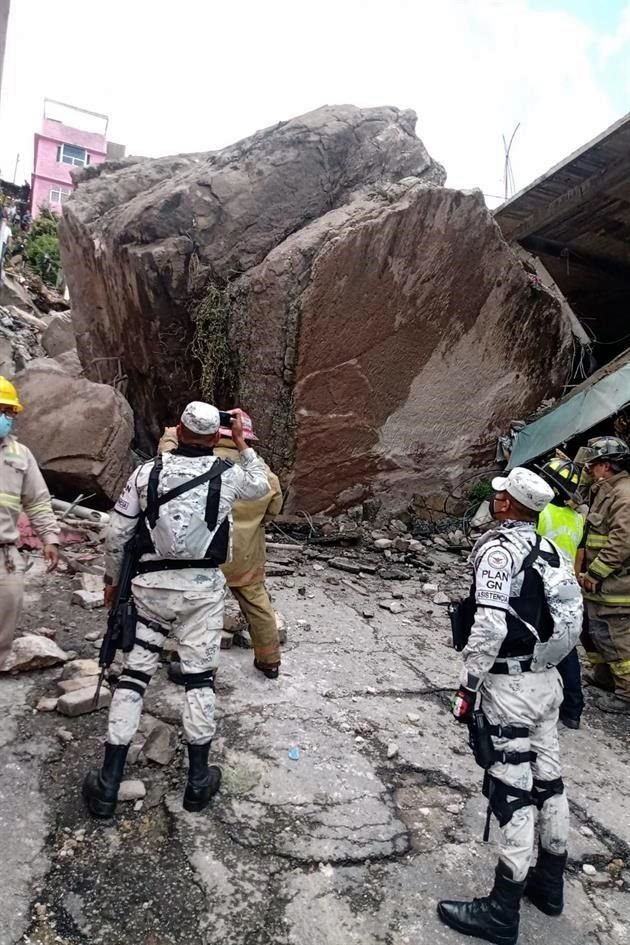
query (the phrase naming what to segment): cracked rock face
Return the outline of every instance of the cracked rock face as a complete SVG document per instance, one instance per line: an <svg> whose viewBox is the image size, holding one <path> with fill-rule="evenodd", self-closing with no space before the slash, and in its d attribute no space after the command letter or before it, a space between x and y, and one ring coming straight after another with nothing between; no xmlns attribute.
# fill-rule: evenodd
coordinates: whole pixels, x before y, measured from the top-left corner
<svg viewBox="0 0 630 945"><path fill-rule="evenodd" d="M352 505L375 493L394 503L415 493L427 495L459 483L469 469L492 462L496 436L513 417L523 416L563 385L570 371L572 335L557 302L544 290L534 291L519 260L506 244L479 196L444 189L445 174L414 134L415 115L392 108L361 109L343 106L323 108L259 133L219 152L101 166L87 170L65 212L61 235L64 269L71 292L78 352L90 378L108 370L126 374L140 447L150 452L165 423L174 421L184 402L200 394L199 371L191 356L192 312L210 290L220 292L228 341L227 354L208 341L207 358L227 358L227 370L212 392L221 407L239 402L252 413L269 461L287 480L287 512L298 508L315 511ZM322 466L321 454L335 458Z"/></svg>

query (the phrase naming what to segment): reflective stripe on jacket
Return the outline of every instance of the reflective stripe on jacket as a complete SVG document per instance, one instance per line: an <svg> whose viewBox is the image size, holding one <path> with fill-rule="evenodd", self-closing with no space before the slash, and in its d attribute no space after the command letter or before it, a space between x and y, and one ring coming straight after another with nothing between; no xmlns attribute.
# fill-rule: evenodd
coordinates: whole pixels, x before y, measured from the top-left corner
<svg viewBox="0 0 630 945"><path fill-rule="evenodd" d="M584 519L578 512L571 508L564 506L558 506L550 503L539 515L537 530L537 534L551 540L571 563L575 562L578 549L582 540L584 529Z"/></svg>
<svg viewBox="0 0 630 945"><path fill-rule="evenodd" d="M630 612L630 532L630 475L625 470L606 480L598 481L593 488L593 499L587 518L587 532L585 552L585 563L589 575L599 582L598 593L585 594L585 598L593 603L616 608L624 608Z"/></svg>

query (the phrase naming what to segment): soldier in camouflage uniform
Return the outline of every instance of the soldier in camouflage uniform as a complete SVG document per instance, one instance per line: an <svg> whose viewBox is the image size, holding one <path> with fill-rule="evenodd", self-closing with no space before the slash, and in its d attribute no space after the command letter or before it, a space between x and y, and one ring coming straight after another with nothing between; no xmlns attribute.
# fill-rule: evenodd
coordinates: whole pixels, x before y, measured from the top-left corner
<svg viewBox="0 0 630 945"><path fill-rule="evenodd" d="M125 545L144 519L151 549L140 558L139 572L131 584L138 617L135 646L125 657L123 670L111 703L104 764L100 772L89 773L82 790L92 815L106 817L113 815L127 752L140 720L144 692L156 670L164 639L171 631L176 639L186 686L183 726L189 753L189 775L184 798L185 810L202 811L220 785L220 769L208 766L210 742L215 732L214 676L219 658L226 582L219 566L230 557L232 505L238 500L256 500L267 493L268 485L264 462L245 444L239 410L233 411L232 436L241 458L238 465L218 459L212 451L219 438L220 416L215 406L195 401L185 408L178 429L178 449L143 465L133 473L115 507L106 541L106 604L112 605Z"/></svg>
<svg viewBox="0 0 630 945"><path fill-rule="evenodd" d="M516 467L507 478L494 479L493 516L502 523L499 529L486 534L473 549L475 616L464 657L460 688L453 700L453 714L458 721L470 722L478 693L490 730L495 760L487 771L483 789L501 829L494 887L489 896L469 902L442 901L437 907L440 918L457 931L507 945L517 943L520 901L524 893L546 915L559 915L563 908L563 874L566 864L569 827L569 807L562 779L557 726L564 691L556 666L575 645L581 628L583 606L574 572L553 543L536 535L537 516L554 496L551 487L530 470ZM533 806L539 809L540 846L536 868L530 871L534 848L535 828Z"/></svg>

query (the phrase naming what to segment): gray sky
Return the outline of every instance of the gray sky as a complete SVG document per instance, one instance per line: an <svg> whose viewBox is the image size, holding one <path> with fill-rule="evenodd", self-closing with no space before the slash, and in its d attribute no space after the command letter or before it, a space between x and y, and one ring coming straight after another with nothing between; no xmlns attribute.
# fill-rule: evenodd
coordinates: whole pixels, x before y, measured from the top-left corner
<svg viewBox="0 0 630 945"><path fill-rule="evenodd" d="M21 153L18 181L31 176L33 133L40 124L44 96L110 114L110 138L127 144L128 153L152 155L219 148L268 125L325 104L390 105L414 109L418 115L417 131L434 157L446 165L449 185L479 188L490 194L502 194L502 137L522 122L513 148L513 172L519 189L630 109L630 0L293 0L103 0L99 3L55 0L12 0L0 113L0 174L11 180L17 152Z"/></svg>

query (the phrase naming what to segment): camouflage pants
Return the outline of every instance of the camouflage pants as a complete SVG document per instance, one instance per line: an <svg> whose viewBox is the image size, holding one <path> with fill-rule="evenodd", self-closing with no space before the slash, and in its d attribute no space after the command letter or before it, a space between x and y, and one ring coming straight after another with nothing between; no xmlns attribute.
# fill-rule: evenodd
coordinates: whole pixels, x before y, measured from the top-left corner
<svg viewBox="0 0 630 945"><path fill-rule="evenodd" d="M489 675L482 689L482 707L490 723L530 728L528 737L513 739L493 737L495 749L513 752L537 752L536 760L516 764L494 763L488 773L508 787L507 795L508 801L517 796L509 793L509 787L536 794L546 784L557 790L540 805L539 822L540 841L543 848L554 854L564 853L567 848L569 829L569 808L566 793L561 786L561 767L557 726L560 706L563 699L563 688L559 673L554 669L539 673L525 673L517 675ZM499 856L512 870L515 881L519 882L525 879L533 857L535 837L535 806L527 804L514 812L511 818L501 829Z"/></svg>
<svg viewBox="0 0 630 945"><path fill-rule="evenodd" d="M142 709L144 691L157 668L165 636L172 632L176 640L183 673L188 674L203 674L218 667L223 620L225 581L220 571L212 569L196 570L191 569L142 575L133 581L133 594L138 613L138 620L135 646L125 657L121 680L126 685L116 689L110 708L107 740L111 744L129 744L138 728ZM209 686L197 686L186 690L182 723L188 744L206 744L215 734L215 693Z"/></svg>

